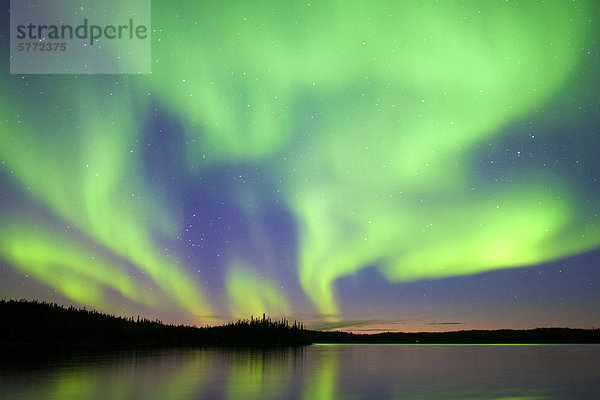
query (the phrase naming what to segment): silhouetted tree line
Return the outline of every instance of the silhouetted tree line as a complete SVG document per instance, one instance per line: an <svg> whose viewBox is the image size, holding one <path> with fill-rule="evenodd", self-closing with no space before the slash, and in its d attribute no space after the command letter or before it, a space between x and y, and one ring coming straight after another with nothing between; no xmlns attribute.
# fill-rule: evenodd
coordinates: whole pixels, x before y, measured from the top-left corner
<svg viewBox="0 0 600 400"><path fill-rule="evenodd" d="M562 343L600 343L600 329L539 328L528 330L478 330L432 333L385 333L365 335L342 332L324 332L307 330L302 323L295 321L291 324L287 319L273 321L264 314L259 318L243 319L223 326L207 327L198 327L167 325L158 320L153 321L139 317L117 317L94 311L36 301L0 300L0 343L45 344L99 344L122 345L217 345L238 346L305 345L315 343L433 344Z"/></svg>
<svg viewBox="0 0 600 400"><path fill-rule="evenodd" d="M242 320L222 326L200 328L181 325L177 326L164 324L158 319L153 321L143 318L128 318L111 316L94 310L79 309L72 306L68 307L37 301L28 301L0 300L0 319L3 323L0 329L0 343L42 343L65 344L166 345L299 345L309 344L308 336L302 324L295 321L292 325L285 319L274 321L264 315L261 320L253 317L248 320Z"/></svg>
<svg viewBox="0 0 600 400"><path fill-rule="evenodd" d="M525 330L513 330L509 329L497 330L471 330L447 332L435 332L401 333L394 332L365 335L342 332L320 332L310 331L309 336L314 343L359 343L382 344L549 344L600 343L600 329L541 328Z"/></svg>

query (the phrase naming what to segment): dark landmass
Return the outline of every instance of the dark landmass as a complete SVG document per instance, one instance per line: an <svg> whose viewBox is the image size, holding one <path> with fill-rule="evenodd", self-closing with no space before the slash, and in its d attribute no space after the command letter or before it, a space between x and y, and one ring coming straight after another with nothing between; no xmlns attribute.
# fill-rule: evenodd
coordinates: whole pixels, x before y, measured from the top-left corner
<svg viewBox="0 0 600 400"><path fill-rule="evenodd" d="M463 331L439 332L398 333L394 332L375 334L358 335L344 332L310 332L313 343L362 344L585 344L600 343L600 329L542 328L537 328L528 330L513 330L509 329L497 330L469 330Z"/></svg>
<svg viewBox="0 0 600 400"><path fill-rule="evenodd" d="M71 307L67 308L55 304L33 301L1 301L0 303L0 344L45 345L123 345L190 346L296 346L317 343L382 344L555 344L600 343L600 329L541 328L529 330L475 330L434 333L430 332L406 333L356 334L344 332L325 332L306 330L302 323L295 322L291 324L286 320L273 321L265 316L214 327L196 327L167 325L158 320L152 321L145 319L116 317L93 311Z"/></svg>
<svg viewBox="0 0 600 400"><path fill-rule="evenodd" d="M0 321L4 321L0 330L0 343L22 344L93 345L163 345L168 346L229 345L233 346L292 345L306 345L312 343L302 324L295 322L291 325L287 320L273 321L265 316L214 327L199 327L167 325L158 320L151 321L147 319L138 317L125 318L112 316L92 310L81 309L34 301L11 301L0 300Z"/></svg>

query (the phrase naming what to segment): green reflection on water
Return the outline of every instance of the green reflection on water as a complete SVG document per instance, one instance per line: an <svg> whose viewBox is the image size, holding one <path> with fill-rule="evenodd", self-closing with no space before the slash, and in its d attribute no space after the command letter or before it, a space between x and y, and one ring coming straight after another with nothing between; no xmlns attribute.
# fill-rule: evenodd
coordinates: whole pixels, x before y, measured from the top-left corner
<svg viewBox="0 0 600 400"><path fill-rule="evenodd" d="M321 353L322 356L321 361L304 386L303 395L303 400L320 399L326 400L335 399L336 376L338 367L338 358L336 348L332 347L324 347Z"/></svg>
<svg viewBox="0 0 600 400"><path fill-rule="evenodd" d="M232 351L228 352L226 367L228 379L225 389L225 399L279 399L290 381L294 358L293 353L295 349L261 349L251 348Z"/></svg>
<svg viewBox="0 0 600 400"><path fill-rule="evenodd" d="M263 349L257 348L143 349L69 355L62 354L26 357L22 354L7 361L0 355L0 398L5 399L156 399L285 399L320 400L377 398L382 399L446 399L529 400L563 398L578 398L599 388L599 373L589 368L600 354L600 346L445 346L318 345L299 348Z"/></svg>

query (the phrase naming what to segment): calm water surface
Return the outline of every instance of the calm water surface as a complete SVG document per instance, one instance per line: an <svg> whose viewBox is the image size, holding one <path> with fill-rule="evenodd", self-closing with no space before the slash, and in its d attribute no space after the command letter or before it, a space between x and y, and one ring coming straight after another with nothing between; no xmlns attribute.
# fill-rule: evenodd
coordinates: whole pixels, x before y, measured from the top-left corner
<svg viewBox="0 0 600 400"><path fill-rule="evenodd" d="M600 345L525 346L333 345L314 345L301 348L286 348L277 350L208 348L202 349L158 349L97 351L75 354L56 353L32 356L26 354L0 355L0 399L296 399L589 399L600 399Z"/></svg>

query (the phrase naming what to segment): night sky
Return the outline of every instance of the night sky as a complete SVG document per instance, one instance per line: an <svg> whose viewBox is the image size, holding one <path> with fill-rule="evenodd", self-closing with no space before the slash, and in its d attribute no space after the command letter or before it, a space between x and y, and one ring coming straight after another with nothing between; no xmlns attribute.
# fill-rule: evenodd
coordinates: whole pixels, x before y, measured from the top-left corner
<svg viewBox="0 0 600 400"><path fill-rule="evenodd" d="M9 75L9 1L2 0L0 84L0 297L37 299L127 316L138 315L171 323L212 324L260 314L303 320L315 329L341 328L365 332L557 326L590 328L600 326L600 11L596 1L391 1L375 3L354 1L281 2L159 1L152 2L152 75Z"/></svg>

